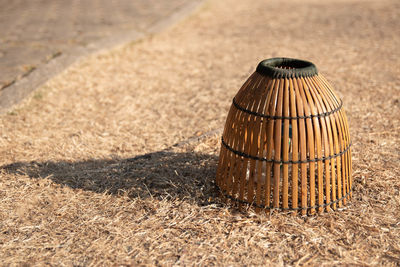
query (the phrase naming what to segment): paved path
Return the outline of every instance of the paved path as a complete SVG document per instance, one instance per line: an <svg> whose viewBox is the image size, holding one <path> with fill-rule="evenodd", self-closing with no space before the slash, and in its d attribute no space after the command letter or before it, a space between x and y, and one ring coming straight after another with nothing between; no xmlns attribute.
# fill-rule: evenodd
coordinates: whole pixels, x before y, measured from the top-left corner
<svg viewBox="0 0 400 267"><path fill-rule="evenodd" d="M15 0L11 1L0 0L0 91L11 86L21 78L30 74L42 65L78 47L85 47L89 44L111 37L116 33L130 32L134 31L144 32L155 24L194 0L109 0L89 0L85 1L75 0L68 1L60 0Z"/></svg>

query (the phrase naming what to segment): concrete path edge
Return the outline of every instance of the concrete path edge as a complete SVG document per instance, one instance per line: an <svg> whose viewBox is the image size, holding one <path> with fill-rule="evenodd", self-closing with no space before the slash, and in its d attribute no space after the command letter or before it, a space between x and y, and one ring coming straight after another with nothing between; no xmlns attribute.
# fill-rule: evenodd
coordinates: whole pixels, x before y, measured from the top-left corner
<svg viewBox="0 0 400 267"><path fill-rule="evenodd" d="M164 18L158 21L143 32L134 31L126 32L120 32L99 41L93 43L83 48L79 47L69 50L68 53L60 55L47 63L40 66L34 71L16 82L12 85L0 91L0 115L12 111L14 107L38 88L44 84L49 80L79 60L92 54L119 47L131 42L137 41L146 37L163 31L182 20L189 15L195 12L205 0L194 0L180 7Z"/></svg>

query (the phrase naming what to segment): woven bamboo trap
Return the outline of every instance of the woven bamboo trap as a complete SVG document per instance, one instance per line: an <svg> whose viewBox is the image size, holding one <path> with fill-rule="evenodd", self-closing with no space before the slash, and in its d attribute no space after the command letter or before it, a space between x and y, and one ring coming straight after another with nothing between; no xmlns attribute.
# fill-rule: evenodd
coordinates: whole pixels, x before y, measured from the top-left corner
<svg viewBox="0 0 400 267"><path fill-rule="evenodd" d="M249 204L255 206L256 210L265 209L274 209L300 211L303 215L343 207L351 197L352 181L351 145L347 120L341 101L323 76L319 74L314 64L306 61L286 58L274 58L260 62L256 70L247 80L233 99L221 141L221 147L216 182L223 196L237 204Z"/></svg>

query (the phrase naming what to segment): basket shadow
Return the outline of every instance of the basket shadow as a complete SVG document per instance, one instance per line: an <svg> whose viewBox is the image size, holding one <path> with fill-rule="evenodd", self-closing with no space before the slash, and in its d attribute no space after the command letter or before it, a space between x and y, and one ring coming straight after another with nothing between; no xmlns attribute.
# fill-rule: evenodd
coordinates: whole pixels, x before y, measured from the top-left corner
<svg viewBox="0 0 400 267"><path fill-rule="evenodd" d="M109 193L119 195L127 195L132 198L136 197L145 198L149 197L175 199L190 199L201 205L205 204L209 198L216 195L214 181L217 163L217 156L195 153L180 153L161 151L142 155L132 158L104 160L91 160L76 162L61 161L57 162L50 161L44 162L19 162L4 166L0 168L11 174L27 175L31 178L38 179L48 178L54 182L72 188L78 188L99 193Z"/></svg>

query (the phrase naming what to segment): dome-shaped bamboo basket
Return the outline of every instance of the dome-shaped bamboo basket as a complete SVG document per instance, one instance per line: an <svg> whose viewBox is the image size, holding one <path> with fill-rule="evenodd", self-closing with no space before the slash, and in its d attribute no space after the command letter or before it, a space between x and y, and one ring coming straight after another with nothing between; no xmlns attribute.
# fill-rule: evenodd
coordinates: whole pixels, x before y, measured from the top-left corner
<svg viewBox="0 0 400 267"><path fill-rule="evenodd" d="M306 61L286 58L274 58L260 62L256 70L244 84L234 98L226 122L221 142L221 147L216 182L223 196L240 205L245 203L254 205L257 209L274 209L300 211L303 215L342 207L351 198L352 180L351 144L347 119L341 101L323 76L318 73L314 64Z"/></svg>

